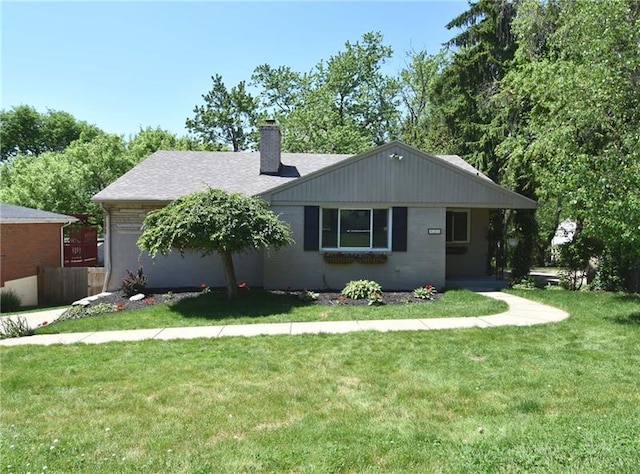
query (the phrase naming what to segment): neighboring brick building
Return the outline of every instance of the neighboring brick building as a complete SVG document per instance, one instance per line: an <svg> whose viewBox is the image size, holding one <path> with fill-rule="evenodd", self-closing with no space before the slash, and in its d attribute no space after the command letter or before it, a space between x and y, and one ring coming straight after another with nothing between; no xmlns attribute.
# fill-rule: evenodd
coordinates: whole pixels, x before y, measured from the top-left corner
<svg viewBox="0 0 640 474"><path fill-rule="evenodd" d="M14 290L21 298L23 305L37 305L37 275L39 266L56 267L62 266L62 227L77 220L73 217L4 203L0 203L0 287Z"/></svg>

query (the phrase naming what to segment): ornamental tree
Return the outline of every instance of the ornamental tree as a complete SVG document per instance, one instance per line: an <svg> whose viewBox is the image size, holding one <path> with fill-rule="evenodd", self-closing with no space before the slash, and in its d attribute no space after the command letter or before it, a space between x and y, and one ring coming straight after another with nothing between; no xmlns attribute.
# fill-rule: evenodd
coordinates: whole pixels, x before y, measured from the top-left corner
<svg viewBox="0 0 640 474"><path fill-rule="evenodd" d="M237 284L232 255L254 249L271 247L277 249L292 243L290 227L269 210L266 202L261 199L248 197L238 193L228 193L221 190L211 188L205 191L197 192L177 199L162 209L149 213L143 222L142 233L137 242L139 248L148 252L154 259L158 252L165 256L173 249L178 249L182 255L186 249L200 251L203 256L218 253L221 257L227 282L228 296L231 299L237 296Z"/></svg>

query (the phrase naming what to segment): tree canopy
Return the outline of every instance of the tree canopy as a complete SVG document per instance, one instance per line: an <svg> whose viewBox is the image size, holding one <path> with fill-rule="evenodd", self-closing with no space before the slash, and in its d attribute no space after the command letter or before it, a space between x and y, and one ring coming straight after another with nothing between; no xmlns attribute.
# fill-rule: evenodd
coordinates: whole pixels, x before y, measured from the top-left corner
<svg viewBox="0 0 640 474"><path fill-rule="evenodd" d="M292 243L290 227L269 210L266 202L258 198L252 198L236 193L231 194L217 189L208 189L207 191L197 192L178 199L161 209L148 214L143 224L142 233L138 240L138 246L154 257L158 254L166 255L174 249L182 253L186 250L200 251L203 256L215 253L220 254L227 281L228 295L230 299L237 295L237 284L232 255L246 251L270 247L277 249Z"/></svg>
<svg viewBox="0 0 640 474"><path fill-rule="evenodd" d="M26 105L21 105L8 110L0 110L0 161L4 161L21 154L38 155L47 152L61 152L75 140L89 142L102 132L96 127L85 122L76 120L71 114L61 111L49 110L45 113L40 113L33 107Z"/></svg>
<svg viewBox="0 0 640 474"><path fill-rule="evenodd" d="M256 126L265 117L275 118L279 122L282 132L282 150L288 152L357 153L383 143L398 136L400 123L399 95L400 87L398 79L382 72L382 67L392 55L392 49L383 43L383 35L378 32L364 33L360 41L345 43L345 50L317 63L310 72L297 72L286 66L259 65L255 68L250 85L258 90L257 97L250 93L244 81L229 89L219 74L212 76L212 89L202 96L204 104L194 107L194 116L186 121L188 129L205 143L220 141L239 151L255 148L257 139Z"/></svg>
<svg viewBox="0 0 640 474"><path fill-rule="evenodd" d="M142 130L127 142L121 136L105 133L97 129L91 133L95 135L91 140L77 139L60 151L47 151L39 153L19 153L0 165L0 201L65 214L89 214L93 223L102 225L102 209L90 200L93 196L158 149L202 150L213 148L188 137L179 138L166 130L147 128ZM88 130L94 130L92 125Z"/></svg>
<svg viewBox="0 0 640 474"><path fill-rule="evenodd" d="M91 197L127 171L136 163L127 155L125 141L117 135L108 135L104 133L90 142L75 141L62 152L45 152L38 156L30 155L19 155L0 167L0 199L4 202L66 214L89 213L95 223L102 223L102 213L97 204L91 202Z"/></svg>
<svg viewBox="0 0 640 474"><path fill-rule="evenodd" d="M530 0L521 2L514 24L518 45L515 62L503 80L501 90L494 98L502 111L499 117L509 134L496 148L496 153L511 164L511 169L535 186L538 199L556 212L557 219L548 219L555 228L559 219L572 218L578 223L578 231L601 242L604 249L603 260L626 288L640 289L640 278L634 274L640 263L640 119L640 3L633 0L615 0L604 2L566 0L542 3ZM606 281L604 287L615 287L615 282Z"/></svg>

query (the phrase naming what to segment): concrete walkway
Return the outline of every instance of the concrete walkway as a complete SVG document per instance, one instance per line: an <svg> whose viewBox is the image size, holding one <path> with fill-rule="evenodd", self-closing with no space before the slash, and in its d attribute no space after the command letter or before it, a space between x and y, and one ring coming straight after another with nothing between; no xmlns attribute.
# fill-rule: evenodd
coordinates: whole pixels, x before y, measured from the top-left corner
<svg viewBox="0 0 640 474"><path fill-rule="evenodd" d="M290 335L327 333L336 334L360 331L415 331L479 327L484 328L500 326L527 326L557 322L568 317L568 313L558 309L505 293L497 292L478 292L485 296L506 302L509 306L509 310L503 313L493 315L474 317L347 321L323 322L299 322L264 324L186 327L72 333L41 335L0 340L0 346L13 346L31 344L43 345L80 343L95 344L116 341L136 341L150 339L158 340L208 338L239 336L275 335L286 334ZM43 313L33 313L32 315L40 315Z"/></svg>
<svg viewBox="0 0 640 474"><path fill-rule="evenodd" d="M44 310L31 313L21 313L9 316L0 317L0 319L11 319L15 320L20 317L24 319L31 328L36 328L44 323L49 324L59 318L63 313L70 308L67 307L48 310Z"/></svg>

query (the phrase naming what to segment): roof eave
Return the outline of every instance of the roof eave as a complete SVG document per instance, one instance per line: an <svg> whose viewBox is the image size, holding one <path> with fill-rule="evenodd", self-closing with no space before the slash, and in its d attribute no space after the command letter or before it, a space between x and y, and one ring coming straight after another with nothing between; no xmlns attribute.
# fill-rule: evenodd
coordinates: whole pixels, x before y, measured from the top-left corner
<svg viewBox="0 0 640 474"><path fill-rule="evenodd" d="M32 224L36 223L41 224L49 223L54 224L68 224L79 221L78 219L73 217L69 217L69 219L47 219L27 218L23 219L17 218L4 218L0 219L0 224Z"/></svg>
<svg viewBox="0 0 640 474"><path fill-rule="evenodd" d="M104 206L111 206L134 203L138 205L159 206L163 206L167 205L173 201L172 199L162 199L142 198L144 199L135 198L115 199L111 198L103 199L95 199L95 197L90 200Z"/></svg>

